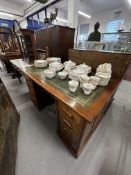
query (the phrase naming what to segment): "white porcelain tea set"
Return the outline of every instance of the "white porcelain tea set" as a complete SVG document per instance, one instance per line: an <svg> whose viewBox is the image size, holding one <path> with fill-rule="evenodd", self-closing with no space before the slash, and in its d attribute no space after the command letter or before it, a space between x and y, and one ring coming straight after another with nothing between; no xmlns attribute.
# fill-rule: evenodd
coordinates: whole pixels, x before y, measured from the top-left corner
<svg viewBox="0 0 131 175"><path fill-rule="evenodd" d="M112 71L112 67L110 63L104 63L106 64L99 65L99 67L97 69L96 75L99 79L100 77L99 85L102 86L106 86L108 83L111 77Z"/></svg>
<svg viewBox="0 0 131 175"><path fill-rule="evenodd" d="M68 72L64 71L62 71L58 73L58 76L61 77L59 78L63 80L66 79L66 78L68 74Z"/></svg>
<svg viewBox="0 0 131 175"><path fill-rule="evenodd" d="M56 71L57 72L61 71L64 67L62 63L57 62L53 62L49 64L49 69L52 70Z"/></svg>
<svg viewBox="0 0 131 175"><path fill-rule="evenodd" d="M79 82L74 80L70 80L72 81L69 81L69 87L70 91L74 93L74 91L75 93L78 87L79 83Z"/></svg>
<svg viewBox="0 0 131 175"><path fill-rule="evenodd" d="M61 58L57 57L50 57L46 59L48 63L49 64L53 62L57 62L61 63Z"/></svg>
<svg viewBox="0 0 131 175"><path fill-rule="evenodd" d="M56 73L56 71L50 69L46 69L45 71L44 69L44 76L47 78L51 79L55 77Z"/></svg>
<svg viewBox="0 0 131 175"><path fill-rule="evenodd" d="M48 63L47 64L47 60L35 60L34 62L34 66L38 68L42 68L47 67Z"/></svg>
<svg viewBox="0 0 131 175"><path fill-rule="evenodd" d="M70 70L69 74L69 78L73 80L80 81L81 76L84 75L88 75L91 71L91 67L88 67L90 66L83 64L79 64L81 65L77 65L74 69Z"/></svg>
<svg viewBox="0 0 131 175"><path fill-rule="evenodd" d="M106 63L98 66L97 70L96 68L96 72L95 76L90 76L89 78L88 74L91 73L91 67L85 64L76 65L76 63L70 60L65 62L62 65L61 60L61 58L53 57L51 58L47 58L47 60L36 60L34 63L35 67L47 67L48 65L48 69L44 70L44 76L47 78L51 79L54 78L58 73L58 77L62 80L66 79L67 77L68 76L71 80L68 82L70 91L74 93L77 89L80 83L80 87L83 89L84 93L84 94L88 95L98 86L106 86L108 83L111 77L112 69L112 67L110 63Z"/></svg>
<svg viewBox="0 0 131 175"><path fill-rule="evenodd" d="M75 68L76 67L76 63L70 60L69 61L65 61L63 65L64 65L64 70L68 72Z"/></svg>

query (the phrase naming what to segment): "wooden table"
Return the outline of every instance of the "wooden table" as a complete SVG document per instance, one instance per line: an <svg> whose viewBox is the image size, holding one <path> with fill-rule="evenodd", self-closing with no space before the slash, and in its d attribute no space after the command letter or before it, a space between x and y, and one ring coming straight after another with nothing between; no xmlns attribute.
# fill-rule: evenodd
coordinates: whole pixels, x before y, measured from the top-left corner
<svg viewBox="0 0 131 175"><path fill-rule="evenodd" d="M43 109L51 100L50 99L52 96L55 101L57 105L58 113L58 117L59 127L58 132L60 137L66 145L76 158L77 158L85 146L88 140L91 136L99 124L107 110L113 99L114 94L116 91L121 79L115 78L113 78L113 81L101 92L99 96L98 96L87 106L82 105L77 101L75 99L64 93L60 90L56 88L45 80L38 76L28 70L28 64L24 62L21 60L12 60L11 62L20 70L25 77L28 86L32 101L37 108L39 110Z"/></svg>

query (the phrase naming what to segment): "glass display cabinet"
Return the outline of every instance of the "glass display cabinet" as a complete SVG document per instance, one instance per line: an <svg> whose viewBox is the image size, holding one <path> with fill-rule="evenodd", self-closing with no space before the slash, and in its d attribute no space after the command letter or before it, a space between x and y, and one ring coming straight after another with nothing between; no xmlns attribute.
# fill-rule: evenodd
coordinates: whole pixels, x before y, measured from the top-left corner
<svg viewBox="0 0 131 175"><path fill-rule="evenodd" d="M131 32L121 32L117 33L102 33L101 38L101 42L90 42L87 40L82 43L84 44L79 43L75 44L74 48L82 50L99 50L113 52L113 51L116 52L127 52L127 53L131 52Z"/></svg>

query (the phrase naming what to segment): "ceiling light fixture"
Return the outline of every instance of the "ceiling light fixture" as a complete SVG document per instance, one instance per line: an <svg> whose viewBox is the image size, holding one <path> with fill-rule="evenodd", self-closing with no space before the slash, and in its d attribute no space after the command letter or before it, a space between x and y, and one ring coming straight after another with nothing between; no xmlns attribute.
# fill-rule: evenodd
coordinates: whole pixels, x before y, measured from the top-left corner
<svg viewBox="0 0 131 175"><path fill-rule="evenodd" d="M79 14L85 17L90 19L91 17L91 16L81 11L78 11Z"/></svg>
<svg viewBox="0 0 131 175"><path fill-rule="evenodd" d="M128 0L128 1L131 6L131 0Z"/></svg>
<svg viewBox="0 0 131 175"><path fill-rule="evenodd" d="M63 22L68 23L68 21L64 19L57 17L56 19L59 21Z"/></svg>
<svg viewBox="0 0 131 175"><path fill-rule="evenodd" d="M8 13L0 12L0 15L2 15L10 17L14 17L14 15Z"/></svg>

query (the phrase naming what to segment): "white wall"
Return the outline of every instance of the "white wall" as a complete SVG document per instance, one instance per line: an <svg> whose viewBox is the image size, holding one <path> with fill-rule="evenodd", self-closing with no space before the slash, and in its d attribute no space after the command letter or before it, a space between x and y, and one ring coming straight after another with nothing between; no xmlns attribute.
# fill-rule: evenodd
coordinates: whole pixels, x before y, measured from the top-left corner
<svg viewBox="0 0 131 175"><path fill-rule="evenodd" d="M122 17L125 19L125 24L124 22L125 27L125 31L130 31L131 25L131 9L127 9L126 7L124 8L120 8L112 10L96 13L92 13L91 10L85 2L81 1L79 8L80 11L81 9L81 11L86 13L92 16L92 18L90 19L83 17L79 15L78 25L83 24L88 24L88 23L90 24L89 29L89 33L93 31L94 29L94 25L97 21L100 22L101 25L100 30L102 33L105 32L106 32L106 28L108 21L112 20L113 18L114 20L114 13L117 11L123 11ZM65 10L61 11L59 11L58 15L60 18L67 19L67 11ZM21 26L25 28L27 25L26 21L22 21L21 24ZM54 10L54 7L52 7L48 9L48 17L50 12L50 11ZM66 25L68 24L58 21L58 24L62 25ZM30 11L30 13L36 10L37 9L34 9ZM44 15L43 13L43 17L44 19Z"/></svg>
<svg viewBox="0 0 131 175"><path fill-rule="evenodd" d="M89 29L89 33L93 31L94 29L94 25L96 22L100 22L101 26L100 28L100 32L104 33L105 31L106 33L106 28L108 21L112 20L113 18L114 20L114 13L118 11L123 11L122 16L125 20L124 24L125 28L125 31L128 32L130 31L131 27L131 9L126 7L119 8L107 11L96 13L92 13L91 9L88 7L87 3L83 2L79 4L81 5L80 6L79 9L84 12L92 16L92 18L90 19L83 17L79 15L78 25L80 26L82 24L88 24L89 22L90 26Z"/></svg>
<svg viewBox="0 0 131 175"><path fill-rule="evenodd" d="M20 23L21 28L22 28L26 29L28 25L27 22L27 20L22 20Z"/></svg>
<svg viewBox="0 0 131 175"><path fill-rule="evenodd" d="M94 25L96 22L100 22L101 26L100 27L100 32L104 33L105 31L106 33L106 28L108 21L112 20L113 18L114 20L114 13L118 11L123 11L122 15L122 19L123 17L125 20L124 24L126 33L127 32L130 31L131 27L131 10L130 10L126 8L119 8L117 9L112 10L99 13L97 13L93 14L91 19L90 22L89 33L93 31L94 29Z"/></svg>
<svg viewBox="0 0 131 175"><path fill-rule="evenodd" d="M58 10L58 17L63 19L67 20L67 12L66 11ZM54 11L56 6L54 5L50 7L47 9L47 17L50 17L50 12L54 12L52 13L56 12ZM26 16L29 16L27 15L31 14L36 11L41 7L43 6L41 5L37 6L37 7L32 9L27 12ZM21 27L24 28L27 26L27 22L25 18L25 20L22 19L22 21L20 21ZM39 16L41 21L44 21L45 16L45 12L43 11L41 12L40 12ZM66 26L67 24L67 23L59 21L57 21L59 23L55 23L57 22L55 21L54 24L62 25Z"/></svg>

